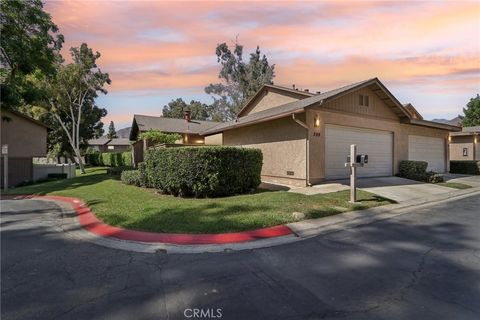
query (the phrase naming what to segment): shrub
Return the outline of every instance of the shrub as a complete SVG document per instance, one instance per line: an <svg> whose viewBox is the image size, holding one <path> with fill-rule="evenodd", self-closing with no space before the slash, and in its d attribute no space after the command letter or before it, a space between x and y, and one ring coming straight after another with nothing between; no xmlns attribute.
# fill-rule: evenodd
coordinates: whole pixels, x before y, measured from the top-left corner
<svg viewBox="0 0 480 320"><path fill-rule="evenodd" d="M423 161L402 160L404 161L400 161L399 168L399 176L409 179L421 181L423 181L425 176L428 163L424 161Z"/></svg>
<svg viewBox="0 0 480 320"><path fill-rule="evenodd" d="M143 181L141 172L138 170L123 170L121 174L121 180L124 184L131 185L139 186L143 186Z"/></svg>
<svg viewBox="0 0 480 320"><path fill-rule="evenodd" d="M111 167L107 169L107 173L111 175L121 175L122 172L126 170L132 170L132 167L130 166L120 166L118 167Z"/></svg>
<svg viewBox="0 0 480 320"><path fill-rule="evenodd" d="M223 196L246 193L259 185L262 165L262 154L260 150L256 149L229 147L182 147L178 148L154 148L147 151L144 162L140 167L147 186L156 188L164 193L182 196L206 197Z"/></svg>
<svg viewBox="0 0 480 320"><path fill-rule="evenodd" d="M93 153L85 154L85 159L87 164L94 166L98 166L121 167L128 167L132 165L132 156L131 152L127 151L122 153Z"/></svg>
<svg viewBox="0 0 480 320"><path fill-rule="evenodd" d="M67 177L67 173L50 173L47 175L47 179L66 179Z"/></svg>
<svg viewBox="0 0 480 320"><path fill-rule="evenodd" d="M430 172L426 172L424 177L424 181L428 183L440 183L444 182L444 176L433 171L428 171Z"/></svg>
<svg viewBox="0 0 480 320"><path fill-rule="evenodd" d="M450 161L450 173L465 174L479 175L480 173L480 161Z"/></svg>

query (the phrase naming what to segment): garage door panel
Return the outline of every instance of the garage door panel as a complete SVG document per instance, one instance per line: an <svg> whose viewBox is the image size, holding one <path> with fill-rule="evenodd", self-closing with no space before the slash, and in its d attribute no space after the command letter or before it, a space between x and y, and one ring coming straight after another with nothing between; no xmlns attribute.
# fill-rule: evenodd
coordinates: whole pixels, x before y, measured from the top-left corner
<svg viewBox="0 0 480 320"><path fill-rule="evenodd" d="M427 170L432 170L438 172L445 172L445 143L444 139L440 138L429 137L423 136L409 135L408 140L408 160L424 161L428 161L428 165Z"/></svg>
<svg viewBox="0 0 480 320"><path fill-rule="evenodd" d="M359 177L392 176L393 150L393 133L385 131L368 130L330 125L326 125L326 138L325 170L327 179L335 179L348 178L350 170L345 167L346 157L349 153L351 144L357 144L357 153L365 154L369 154L369 163L364 167L358 168L357 172Z"/></svg>

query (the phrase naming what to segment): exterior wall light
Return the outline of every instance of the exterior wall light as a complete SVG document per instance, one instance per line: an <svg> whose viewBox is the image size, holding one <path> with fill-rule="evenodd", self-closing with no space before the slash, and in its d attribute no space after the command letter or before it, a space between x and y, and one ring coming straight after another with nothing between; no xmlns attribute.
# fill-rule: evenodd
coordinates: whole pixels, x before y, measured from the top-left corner
<svg viewBox="0 0 480 320"><path fill-rule="evenodd" d="M314 127L318 128L319 126L320 128L320 119L318 115L316 115L314 121Z"/></svg>
<svg viewBox="0 0 480 320"><path fill-rule="evenodd" d="M451 140L451 136L448 137L448 142L450 143L452 139Z"/></svg>

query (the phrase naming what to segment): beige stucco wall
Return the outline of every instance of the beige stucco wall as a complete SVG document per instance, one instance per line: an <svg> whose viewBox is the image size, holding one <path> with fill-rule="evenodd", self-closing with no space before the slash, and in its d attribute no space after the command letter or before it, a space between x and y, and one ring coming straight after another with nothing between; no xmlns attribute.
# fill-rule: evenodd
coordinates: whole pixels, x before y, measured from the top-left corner
<svg viewBox="0 0 480 320"><path fill-rule="evenodd" d="M315 107L307 110L306 122L310 129L309 138L309 168L310 182L315 183L322 182L325 178L325 126L329 124L354 127L368 129L373 129L393 132L393 170L394 174L398 173L398 165L401 160L408 160L408 135L416 135L434 137L438 137L444 139L446 146L448 137L448 131L439 129L416 126L407 124L402 124L388 106L386 105L372 93L367 93L371 90L367 89L362 91L369 94L370 98L370 107L357 107L358 96L359 92L356 92L320 106ZM320 125L318 128L314 127L314 120L316 116L320 119ZM448 161L445 161L446 165L446 172L448 169ZM445 154L445 160L447 160L447 151Z"/></svg>
<svg viewBox="0 0 480 320"><path fill-rule="evenodd" d="M449 145L450 151L450 160L475 160L479 159L480 152L478 144L474 144L475 138L472 134L469 136L452 136L451 141ZM468 156L463 156L463 149L468 147Z"/></svg>
<svg viewBox="0 0 480 320"><path fill-rule="evenodd" d="M281 92L274 92L273 89L268 89L265 94L261 96L254 101L252 101L250 106L244 110L243 109L242 115L250 114L265 110L271 108L275 107L291 102L299 100L299 96L292 93L285 92L279 93Z"/></svg>
<svg viewBox="0 0 480 320"><path fill-rule="evenodd" d="M266 181L304 186L306 177L306 130L298 124L290 117L288 117L224 132L223 141L225 145L231 145L247 147L258 148L262 150L263 156L262 179ZM292 171L294 175L288 175L286 171ZM298 117L304 120L304 114Z"/></svg>
<svg viewBox="0 0 480 320"><path fill-rule="evenodd" d="M8 144L8 149L9 157L16 157L20 158L27 157L42 157L46 156L47 150L47 128L21 117L7 111L2 111L1 116L11 118L11 121L5 121L2 119L1 124L1 145Z"/></svg>
<svg viewBox="0 0 480 320"><path fill-rule="evenodd" d="M204 141L206 145L222 145L223 141L223 137L222 133L218 133L220 134L210 135L212 136L206 136L204 137Z"/></svg>

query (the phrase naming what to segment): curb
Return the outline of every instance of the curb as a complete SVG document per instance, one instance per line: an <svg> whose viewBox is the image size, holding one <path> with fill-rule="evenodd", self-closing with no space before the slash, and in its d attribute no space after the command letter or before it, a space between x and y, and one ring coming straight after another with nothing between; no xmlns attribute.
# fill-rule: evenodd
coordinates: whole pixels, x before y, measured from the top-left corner
<svg viewBox="0 0 480 320"><path fill-rule="evenodd" d="M169 233L161 233L127 230L119 227L115 227L104 223L95 216L86 203L79 199L70 197L54 196L26 195L28 196L14 196L13 199L40 199L58 201L71 205L78 217L79 224L85 229L97 236L115 238L119 240L133 241L139 243L175 244L176 245L212 245L240 243L254 241L292 235L292 231L285 225L276 226L249 231L229 233L211 234L191 234Z"/></svg>

